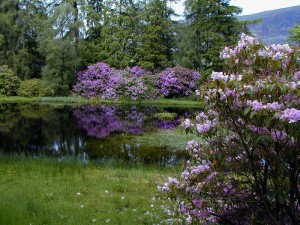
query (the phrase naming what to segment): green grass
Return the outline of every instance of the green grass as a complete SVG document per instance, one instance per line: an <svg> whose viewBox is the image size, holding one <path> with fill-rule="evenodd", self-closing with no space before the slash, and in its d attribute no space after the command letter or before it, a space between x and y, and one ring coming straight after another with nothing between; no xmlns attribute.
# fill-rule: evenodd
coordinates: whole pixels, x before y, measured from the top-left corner
<svg viewBox="0 0 300 225"><path fill-rule="evenodd" d="M203 107L203 103L202 105L199 101L188 100L182 99L160 99L154 100L132 101L113 101L103 100L96 98L87 99L79 97L36 97L32 98L13 96L0 96L0 103L30 103L30 102L34 103L39 102L37 103L51 104L58 103L67 104L65 103L74 104L84 104L88 103L93 104L118 104L151 105L159 106L188 107Z"/></svg>
<svg viewBox="0 0 300 225"><path fill-rule="evenodd" d="M6 157L0 156L0 224L11 225L31 225L48 224L58 225L113 224L158 224L165 216L160 207L164 200L153 200L152 198L158 194L157 185L163 183L168 175L175 171L175 169L160 169L156 167L127 166L111 161L105 161L86 164L73 161L65 161L59 162L52 159L35 159L23 157Z"/></svg>
<svg viewBox="0 0 300 225"><path fill-rule="evenodd" d="M176 113L172 113L165 112L161 113L157 113L156 112L155 117L161 120L173 120L175 118L177 114Z"/></svg>

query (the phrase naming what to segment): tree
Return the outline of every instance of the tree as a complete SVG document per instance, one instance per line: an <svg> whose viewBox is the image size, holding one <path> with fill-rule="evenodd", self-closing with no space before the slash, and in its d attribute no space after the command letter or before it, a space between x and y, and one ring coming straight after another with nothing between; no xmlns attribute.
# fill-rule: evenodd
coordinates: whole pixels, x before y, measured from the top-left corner
<svg viewBox="0 0 300 225"><path fill-rule="evenodd" d="M58 94L66 94L66 91L71 89L76 79L76 73L80 66L81 61L80 58L80 30L83 26L83 22L80 20L79 13L79 8L84 6L84 1L77 1L67 0L65 1L55 2L55 5L48 5L49 9L47 12L48 18L44 23L39 38L39 49L46 59L46 64L43 68L42 74L44 79L53 86L57 88Z"/></svg>
<svg viewBox="0 0 300 225"><path fill-rule="evenodd" d="M142 20L141 27L139 44L137 47L137 64L145 68L150 69L165 68L171 65L173 57L172 53L174 45L173 40L174 39L173 24L174 24L170 17L175 13L167 6L168 0L161 1L157 0L153 0L148 3L145 8L142 14L141 19Z"/></svg>
<svg viewBox="0 0 300 225"><path fill-rule="evenodd" d="M300 25L296 24L298 25L296 25L292 28L289 31L289 40L294 42L298 44L299 46L300 44Z"/></svg>
<svg viewBox="0 0 300 225"><path fill-rule="evenodd" d="M13 1L5 0L0 2L0 64L4 64L9 65L18 76L22 79L28 79L34 77L39 77L43 63L43 59L37 50L37 42L38 28L40 25L41 21L44 17L44 6L43 1L39 0L30 1L28 0L15 0Z"/></svg>
<svg viewBox="0 0 300 225"><path fill-rule="evenodd" d="M220 70L222 67L222 63L219 58L219 53L224 46L228 45L232 45L237 42L242 26L238 21L236 17L242 10L236 6L232 6L229 4L230 0L212 0L208 1L200 0L187 0L185 3L185 14L187 25L182 28L181 49L180 61L182 65L199 71L211 69L212 70Z"/></svg>

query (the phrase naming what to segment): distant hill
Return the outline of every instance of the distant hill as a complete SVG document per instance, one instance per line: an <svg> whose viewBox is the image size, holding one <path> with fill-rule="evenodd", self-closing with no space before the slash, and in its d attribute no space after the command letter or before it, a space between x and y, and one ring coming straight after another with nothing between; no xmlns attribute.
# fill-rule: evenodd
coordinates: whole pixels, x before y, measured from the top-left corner
<svg viewBox="0 0 300 225"><path fill-rule="evenodd" d="M249 28L253 35L264 42L266 45L275 44L280 44L287 43L287 39L289 35L289 29L293 27L297 24L300 24L300 5L297 6L267 11L263 12L244 16L239 16L238 19L242 21L247 20L251 20L262 19L262 21L256 24L248 25Z"/></svg>

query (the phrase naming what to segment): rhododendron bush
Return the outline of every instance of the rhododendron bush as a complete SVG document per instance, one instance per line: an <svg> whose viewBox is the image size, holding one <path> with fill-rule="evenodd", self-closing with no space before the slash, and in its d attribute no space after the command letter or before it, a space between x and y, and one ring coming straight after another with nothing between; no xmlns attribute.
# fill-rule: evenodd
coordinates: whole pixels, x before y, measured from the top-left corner
<svg viewBox="0 0 300 225"><path fill-rule="evenodd" d="M150 74L140 67L129 68L126 70L117 70L108 66L106 63L100 62L93 65L88 66L87 70L78 72L78 80L77 84L73 87L73 91L79 94L84 97L88 98L93 97L98 97L102 99L113 100L117 100L121 97L128 98L126 99L136 100L140 98L144 98L147 88L143 82L143 76L146 76Z"/></svg>
<svg viewBox="0 0 300 225"><path fill-rule="evenodd" d="M177 66L173 68L168 68L161 72L157 81L157 85L159 90L163 95L167 97L171 97L188 96L192 94L195 89L196 84L197 80L202 76L199 73L183 67Z"/></svg>
<svg viewBox="0 0 300 225"><path fill-rule="evenodd" d="M209 83L199 91L203 101L207 102L206 110L196 115L194 119L186 119L181 123L187 132L193 132L199 134L199 140L192 140L186 145L191 158L186 162L185 169L179 177L171 178L163 185L158 188L171 199L171 203L165 207L173 218L181 219L183 223L218 224L300 224L300 82L299 51L287 45L274 45L267 47L258 42L252 37L243 34L235 48L226 47L221 53L221 58L225 60L226 68L225 72L213 72Z"/></svg>

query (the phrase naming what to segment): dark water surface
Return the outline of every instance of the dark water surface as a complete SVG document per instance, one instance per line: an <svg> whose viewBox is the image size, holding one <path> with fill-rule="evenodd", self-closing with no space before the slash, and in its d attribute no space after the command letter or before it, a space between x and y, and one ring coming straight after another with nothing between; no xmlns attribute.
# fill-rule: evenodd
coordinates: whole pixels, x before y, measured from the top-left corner
<svg viewBox="0 0 300 225"><path fill-rule="evenodd" d="M185 144L190 138L176 129L180 122L180 118L187 117L193 114L194 109L153 107L102 105L93 106L89 105L73 106L62 105L58 106L35 104L10 104L0 104L0 154L5 155L16 155L20 154L38 156L61 157L72 156L93 159L108 157L117 158L139 163L158 163L163 165L175 162L187 156L185 149L184 151ZM172 120L163 120L157 119L156 114L163 112L174 112L178 115Z"/></svg>

